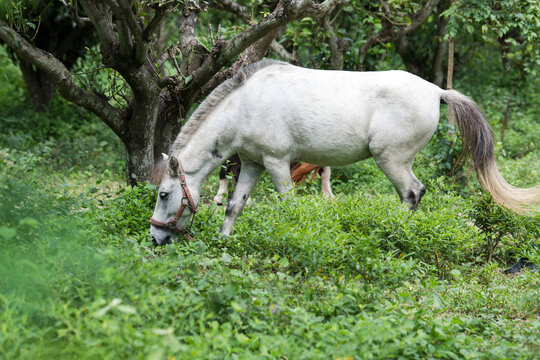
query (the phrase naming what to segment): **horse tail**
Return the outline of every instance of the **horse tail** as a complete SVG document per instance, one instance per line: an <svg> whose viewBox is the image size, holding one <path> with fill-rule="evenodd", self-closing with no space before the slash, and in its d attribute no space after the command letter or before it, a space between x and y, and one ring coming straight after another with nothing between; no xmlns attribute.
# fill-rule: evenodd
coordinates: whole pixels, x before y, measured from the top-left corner
<svg viewBox="0 0 540 360"><path fill-rule="evenodd" d="M462 157L467 158L472 158L479 181L482 187L491 194L494 200L498 203L517 213L537 212L539 211L528 206L540 203L540 185L530 188L518 188L510 185L504 180L497 167L494 154L494 141L490 126L478 107L470 98L454 90L449 90L442 93L441 101L447 104L458 126L462 139L464 151Z"/></svg>

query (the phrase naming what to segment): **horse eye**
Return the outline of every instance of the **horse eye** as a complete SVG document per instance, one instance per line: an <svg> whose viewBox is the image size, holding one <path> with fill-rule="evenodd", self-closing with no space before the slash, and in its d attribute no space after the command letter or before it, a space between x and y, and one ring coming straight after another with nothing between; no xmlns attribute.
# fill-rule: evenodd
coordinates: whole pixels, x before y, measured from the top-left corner
<svg viewBox="0 0 540 360"><path fill-rule="evenodd" d="M162 200L166 200L169 194L170 193L164 192L160 192L159 195Z"/></svg>

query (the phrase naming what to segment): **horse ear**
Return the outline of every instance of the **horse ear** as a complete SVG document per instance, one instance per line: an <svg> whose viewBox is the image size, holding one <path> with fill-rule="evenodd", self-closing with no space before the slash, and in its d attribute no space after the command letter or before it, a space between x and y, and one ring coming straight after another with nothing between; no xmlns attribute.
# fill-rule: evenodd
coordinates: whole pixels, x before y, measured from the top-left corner
<svg viewBox="0 0 540 360"><path fill-rule="evenodd" d="M169 155L168 155L164 153L162 153L163 160L168 160L169 159Z"/></svg>
<svg viewBox="0 0 540 360"><path fill-rule="evenodd" d="M169 168L169 172L172 177L177 177L179 173L179 163L176 157L170 155L168 164Z"/></svg>

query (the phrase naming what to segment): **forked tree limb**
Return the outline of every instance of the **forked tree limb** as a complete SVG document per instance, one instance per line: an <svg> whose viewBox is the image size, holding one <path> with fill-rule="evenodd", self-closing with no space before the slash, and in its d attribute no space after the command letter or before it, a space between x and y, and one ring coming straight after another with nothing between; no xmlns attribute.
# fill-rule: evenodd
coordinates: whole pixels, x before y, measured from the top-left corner
<svg viewBox="0 0 540 360"><path fill-rule="evenodd" d="M231 0L213 0L210 5L228 12L235 15L246 24L250 25L254 24L252 18L247 8ZM286 61L295 64L299 62L298 56L296 54L288 52L279 42L273 39L269 47L273 52Z"/></svg>
<svg viewBox="0 0 540 360"><path fill-rule="evenodd" d="M60 1L67 9L68 13L73 21L80 27L84 27L92 24L92 23L88 17L80 17L78 11L78 1L75 1L69 2L65 0L60 0Z"/></svg>
<svg viewBox="0 0 540 360"><path fill-rule="evenodd" d="M277 31L277 29L266 35L261 39L252 44L241 54L236 62L231 66L224 70L220 71L211 78L203 87L201 91L201 95L208 95L211 91L225 80L231 77L241 68L262 59L268 51L270 45L274 39Z"/></svg>
<svg viewBox="0 0 540 360"><path fill-rule="evenodd" d="M135 56L136 61L140 64L144 63L146 60L147 50L146 41L143 40L143 30L136 18L136 14L133 13L132 6L127 0L117 0L118 6L111 6L116 16L121 19L125 22L130 33L134 38ZM127 37L129 38L123 41L131 41L130 36ZM108 0L109 3L113 3L116 1Z"/></svg>
<svg viewBox="0 0 540 360"><path fill-rule="evenodd" d="M119 47L119 41L115 34L115 31L112 18L112 12L109 6L104 3L88 0L80 0L81 4L88 15L92 23L100 41L100 48L102 55L102 61L104 65L112 67L116 61L115 56L116 47Z"/></svg>

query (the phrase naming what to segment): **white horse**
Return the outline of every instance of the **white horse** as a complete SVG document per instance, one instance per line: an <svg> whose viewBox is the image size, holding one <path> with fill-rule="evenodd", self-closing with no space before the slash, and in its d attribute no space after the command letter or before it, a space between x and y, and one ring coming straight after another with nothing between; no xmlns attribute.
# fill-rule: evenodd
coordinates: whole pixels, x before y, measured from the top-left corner
<svg viewBox="0 0 540 360"><path fill-rule="evenodd" d="M166 159L155 168L152 181L160 186L157 202L151 221L151 236L157 244L169 243L177 233L184 233L197 208L201 186L207 175L233 154L238 153L242 161L242 169L233 195L227 206L226 214L221 231L229 235L251 192L262 173L266 168L278 193L284 194L293 188L289 164L293 161L302 161L323 166L337 166L349 164L372 157L394 186L403 202L416 209L426 189L414 175L411 168L416 153L425 145L435 132L439 118L440 103L447 103L458 123L466 154L472 156L481 185L490 192L496 201L515 211L526 211L528 205L540 202L540 186L523 190L508 185L498 171L493 154L493 139L489 125L473 101L455 90L444 90L412 74L403 71L363 72L330 71L306 69L281 62L266 60L248 66L214 90L191 117L177 137Z"/></svg>

